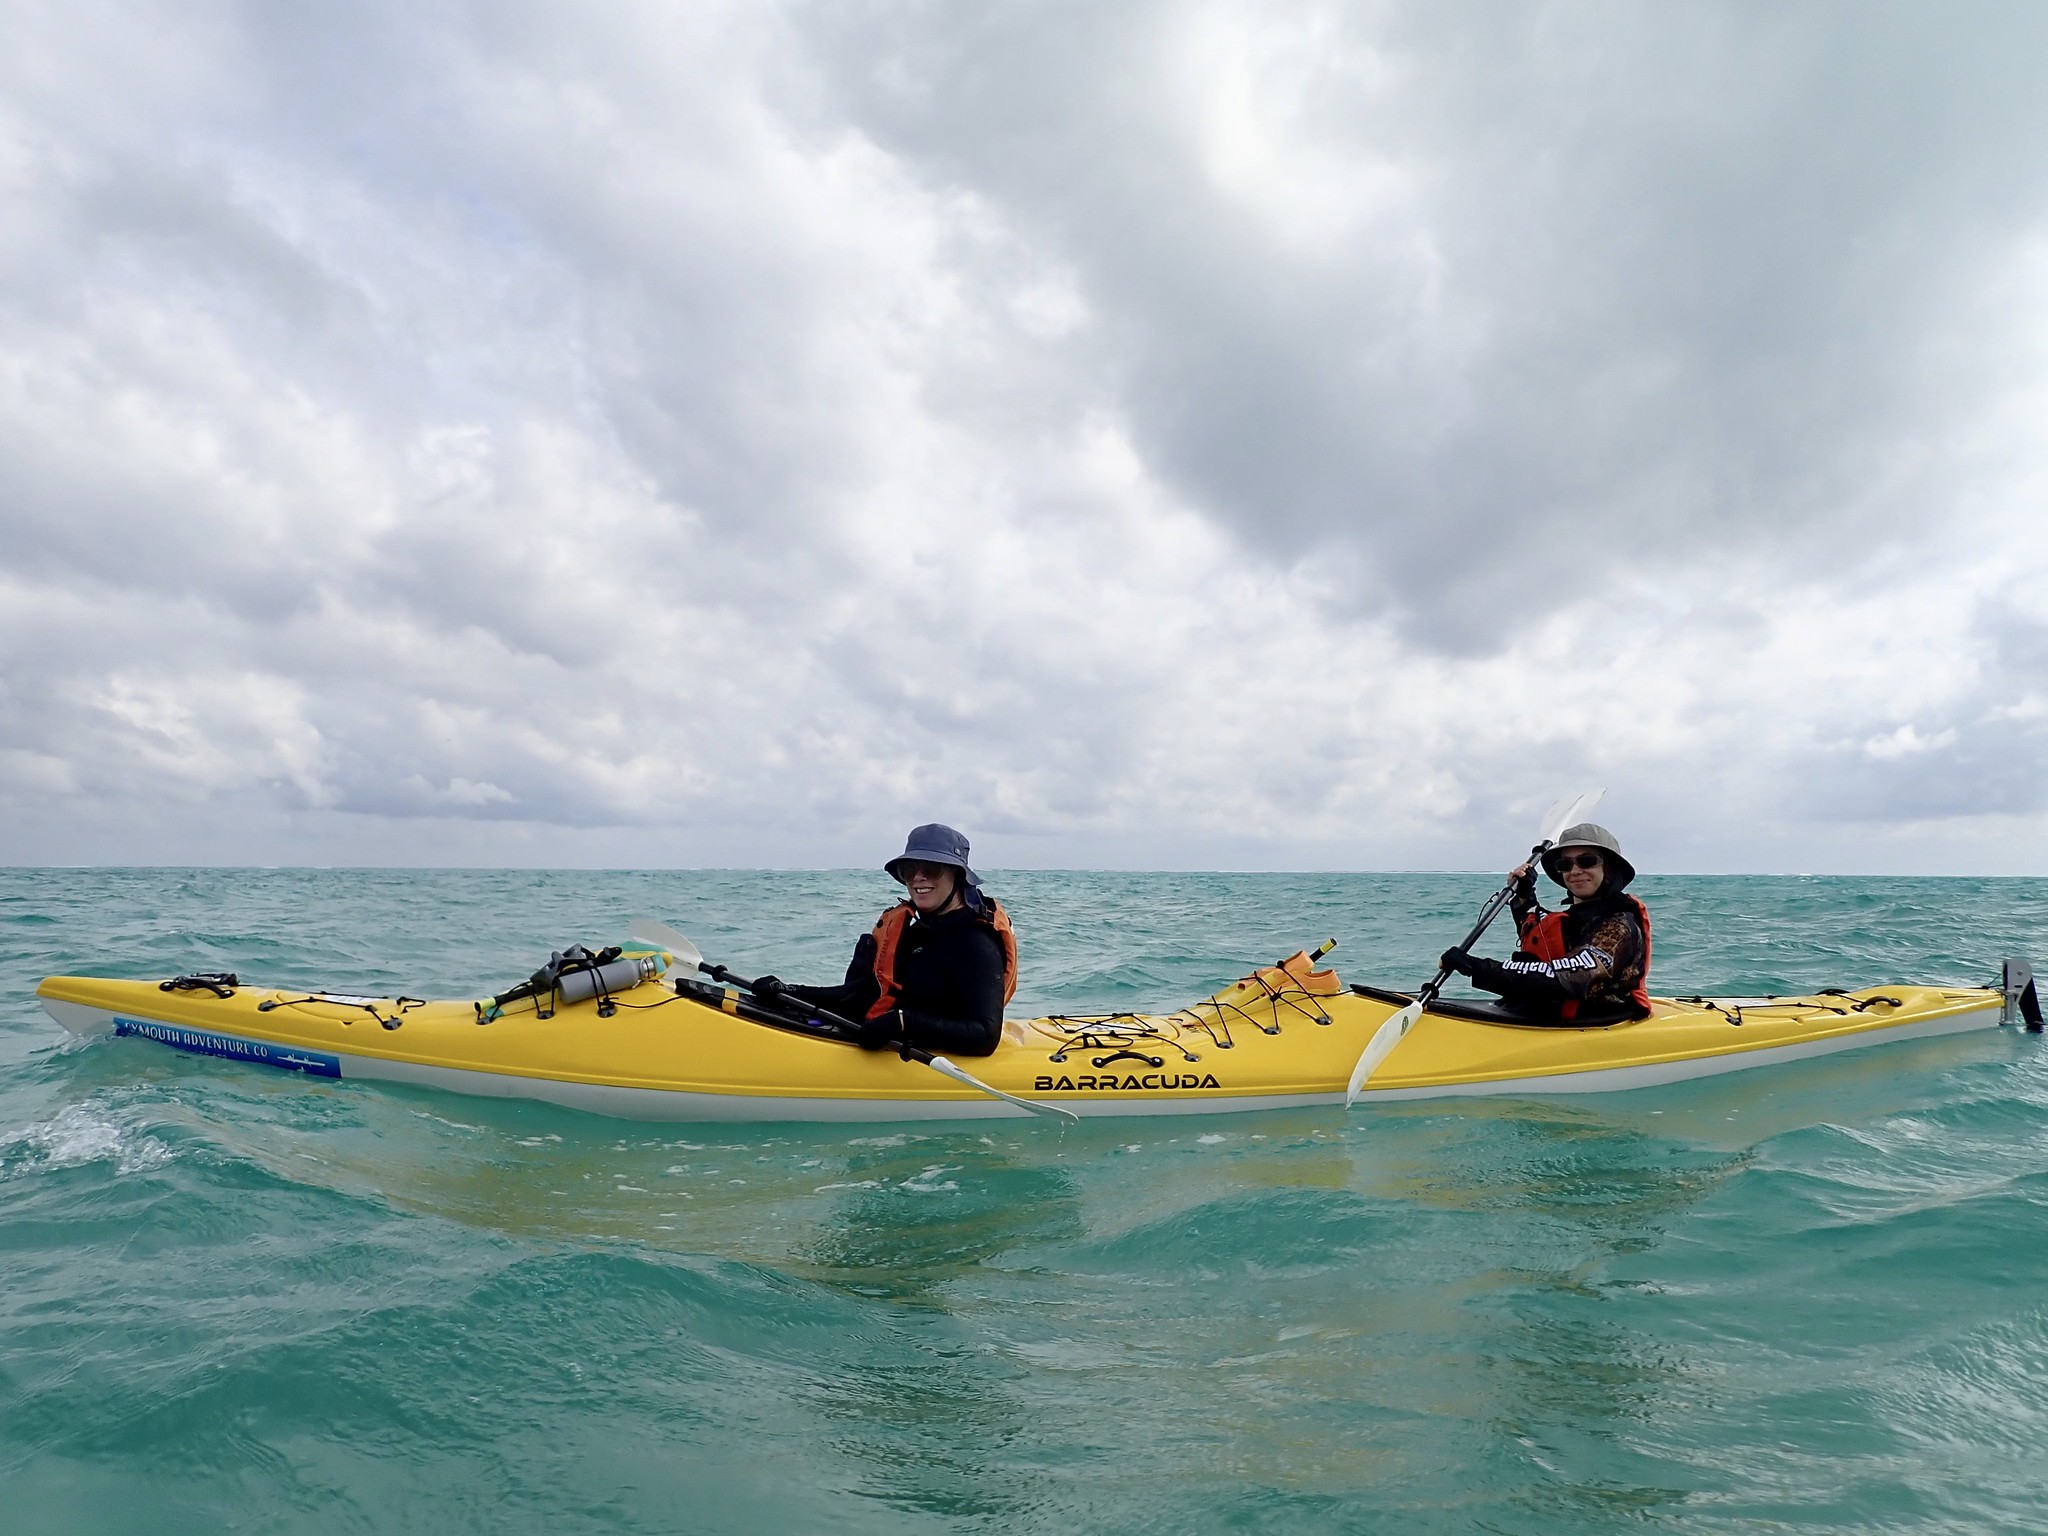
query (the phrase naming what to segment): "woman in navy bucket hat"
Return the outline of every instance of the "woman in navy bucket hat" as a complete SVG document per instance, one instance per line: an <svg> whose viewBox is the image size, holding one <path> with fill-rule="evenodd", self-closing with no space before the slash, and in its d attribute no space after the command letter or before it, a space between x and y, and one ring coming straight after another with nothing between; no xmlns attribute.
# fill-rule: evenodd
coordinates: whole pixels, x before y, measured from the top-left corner
<svg viewBox="0 0 2048 1536"><path fill-rule="evenodd" d="M757 981L754 994L766 1000L780 992L862 1022L861 1045L874 1050L902 1043L948 1054L988 1055L1001 1043L1003 1008L1014 994L1017 970L1015 933L1000 903L984 893L969 861L969 839L950 826L929 822L910 831L903 853L885 863L884 870L905 887L907 897L888 910L857 943L844 981L836 987L787 985L772 976Z"/></svg>

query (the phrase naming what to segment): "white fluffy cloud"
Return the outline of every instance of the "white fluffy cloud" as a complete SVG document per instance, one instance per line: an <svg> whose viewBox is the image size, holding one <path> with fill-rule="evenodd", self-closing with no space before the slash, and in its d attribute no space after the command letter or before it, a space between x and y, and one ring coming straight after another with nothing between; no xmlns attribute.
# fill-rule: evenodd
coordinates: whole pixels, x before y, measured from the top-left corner
<svg viewBox="0 0 2048 1536"><path fill-rule="evenodd" d="M992 864L1351 865L1497 863L1553 793L1596 781L1644 867L2038 870L2048 853L2048 543L2038 531L2048 454L2048 117L2030 73L2048 18L2016 6L1959 26L1933 9L1539 6L1483 16L1427 5L631 5L101 6L21 3L0 71L0 860L865 864L915 819L963 825Z"/></svg>

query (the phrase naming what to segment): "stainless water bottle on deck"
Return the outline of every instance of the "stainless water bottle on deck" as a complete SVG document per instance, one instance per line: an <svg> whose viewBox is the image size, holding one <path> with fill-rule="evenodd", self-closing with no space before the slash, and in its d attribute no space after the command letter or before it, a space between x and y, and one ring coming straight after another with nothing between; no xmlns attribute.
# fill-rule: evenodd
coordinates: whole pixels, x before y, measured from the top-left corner
<svg viewBox="0 0 2048 1536"><path fill-rule="evenodd" d="M659 973L661 967L659 958L651 955L622 957L598 967L570 972L559 977L557 988L562 1004L570 1004L586 1000L602 993L607 995L627 991Z"/></svg>

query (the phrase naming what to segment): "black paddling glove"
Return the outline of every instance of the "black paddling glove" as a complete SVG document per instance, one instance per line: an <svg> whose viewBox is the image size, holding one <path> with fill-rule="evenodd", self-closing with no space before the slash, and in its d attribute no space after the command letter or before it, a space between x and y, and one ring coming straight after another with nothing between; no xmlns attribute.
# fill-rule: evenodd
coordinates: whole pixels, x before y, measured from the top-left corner
<svg viewBox="0 0 2048 1536"><path fill-rule="evenodd" d="M900 1010L892 1010L880 1016L861 1021L855 1038L858 1045L864 1050L883 1050L894 1046L902 1033L903 1024Z"/></svg>
<svg viewBox="0 0 2048 1536"><path fill-rule="evenodd" d="M754 982L752 989L755 999L761 1003L768 1004L779 1002L788 989L780 979L771 974L760 978Z"/></svg>
<svg viewBox="0 0 2048 1536"><path fill-rule="evenodd" d="M1469 976L1474 975L1474 965L1490 962L1477 961L1464 949L1454 947L1443 952L1440 958L1440 968L1444 971Z"/></svg>

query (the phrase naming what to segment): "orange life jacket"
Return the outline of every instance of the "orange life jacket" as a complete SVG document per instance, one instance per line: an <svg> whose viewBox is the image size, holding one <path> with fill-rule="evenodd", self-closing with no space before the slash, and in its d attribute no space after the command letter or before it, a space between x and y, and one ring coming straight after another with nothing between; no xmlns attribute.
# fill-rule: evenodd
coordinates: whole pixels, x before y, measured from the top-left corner
<svg viewBox="0 0 2048 1536"><path fill-rule="evenodd" d="M902 939L916 910L908 899L886 911L871 930L875 943L874 973L878 987L878 998L866 1015L871 1019L878 1018L899 1006L900 989L895 974ZM1013 927L1003 907L992 897L982 896L980 909L973 914L993 930L1001 946L1004 960L1004 1001L1007 1005L1015 995L1018 973L1018 952Z"/></svg>
<svg viewBox="0 0 2048 1536"><path fill-rule="evenodd" d="M1521 943L1524 950L1539 960L1553 962L1565 958L1568 952L1564 932L1565 911L1557 911L1533 917L1522 926ZM1619 894L1633 909L1641 929L1643 949L1641 974L1628 994L1628 999L1640 1016L1647 1017L1652 1010L1646 986L1650 962L1651 925L1647 907L1634 896L1624 892ZM1560 1017L1567 1019L1576 1018L1579 1008L1578 999L1567 999L1560 1005Z"/></svg>

